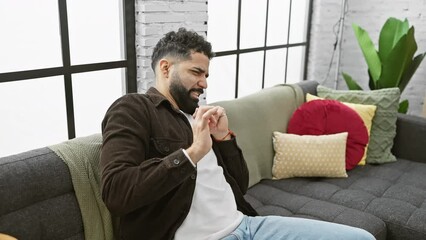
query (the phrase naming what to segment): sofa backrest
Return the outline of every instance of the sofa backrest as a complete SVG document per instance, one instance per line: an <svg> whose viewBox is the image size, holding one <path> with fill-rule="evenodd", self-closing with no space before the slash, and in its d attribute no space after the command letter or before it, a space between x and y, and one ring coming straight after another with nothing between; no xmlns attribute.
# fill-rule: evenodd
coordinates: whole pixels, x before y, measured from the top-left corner
<svg viewBox="0 0 426 240"><path fill-rule="evenodd" d="M286 132L288 122L293 113L304 101L303 91L301 87L295 83L291 85L279 85L261 90L259 92L233 100L216 102L210 105L218 105L225 108L229 121L229 127L237 134L237 141L243 153L248 166L250 178L249 187L264 179L272 179L272 166L274 154L272 139L273 131Z"/></svg>

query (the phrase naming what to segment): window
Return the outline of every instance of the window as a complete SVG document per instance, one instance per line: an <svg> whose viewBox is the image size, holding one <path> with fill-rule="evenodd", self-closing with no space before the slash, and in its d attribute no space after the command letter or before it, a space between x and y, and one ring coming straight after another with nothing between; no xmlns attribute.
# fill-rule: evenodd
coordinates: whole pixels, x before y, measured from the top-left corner
<svg viewBox="0 0 426 240"><path fill-rule="evenodd" d="M0 27L3 36L0 40L0 130L0 157L60 142L65 140L100 132L100 126L102 118L112 101L125 93L136 92L135 16L134 1L98 0L87 1L81 0L59 0L29 1L1 0L0 5Z"/></svg>
<svg viewBox="0 0 426 240"><path fill-rule="evenodd" d="M312 0L268 0L264 1L252 0L229 0L227 1L208 1L208 8L209 17L207 38L212 43L213 49L216 53L216 57L212 59L210 66L210 76L208 82L209 86L206 95L207 103L237 98L274 85L278 84L299 82L305 78L306 55L309 42L308 35Z"/></svg>

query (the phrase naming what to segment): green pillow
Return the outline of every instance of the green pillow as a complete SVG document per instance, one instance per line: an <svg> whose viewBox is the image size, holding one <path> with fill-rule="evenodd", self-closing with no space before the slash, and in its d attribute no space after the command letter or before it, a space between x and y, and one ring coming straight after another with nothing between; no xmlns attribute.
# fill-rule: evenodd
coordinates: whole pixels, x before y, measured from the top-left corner
<svg viewBox="0 0 426 240"><path fill-rule="evenodd" d="M376 105L377 107L375 115L372 122L369 145L368 146L366 162L372 164L379 164L396 161L396 157L390 152L393 145L393 140L396 134L396 123L399 104L400 94L399 88L389 88L369 91L355 90L335 90L319 85L317 88L317 93L319 97L353 103L360 104Z"/></svg>
<svg viewBox="0 0 426 240"><path fill-rule="evenodd" d="M272 139L274 131L286 132L287 124L293 113L303 102L304 95L302 90L297 84L291 85L283 85L266 88L257 92L234 100L217 102L211 104L225 107L229 122L229 127L236 135L236 139L246 161L249 172L249 187L257 183L263 179L272 179L272 170L274 154L273 143Z"/></svg>

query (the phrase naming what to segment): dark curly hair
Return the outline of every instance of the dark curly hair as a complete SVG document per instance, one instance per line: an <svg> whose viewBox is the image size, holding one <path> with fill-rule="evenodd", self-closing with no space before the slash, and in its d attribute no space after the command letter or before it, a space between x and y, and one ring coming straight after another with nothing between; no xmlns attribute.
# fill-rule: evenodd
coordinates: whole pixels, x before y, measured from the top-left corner
<svg viewBox="0 0 426 240"><path fill-rule="evenodd" d="M152 61L151 66L155 73L155 67L160 59L166 56L171 56L183 60L189 59L192 52L202 53L210 59L214 57L212 50L211 44L205 40L203 36L200 35L193 31L189 31L184 28L179 28L177 32L172 31L166 34L156 45L153 51L152 58L151 56Z"/></svg>

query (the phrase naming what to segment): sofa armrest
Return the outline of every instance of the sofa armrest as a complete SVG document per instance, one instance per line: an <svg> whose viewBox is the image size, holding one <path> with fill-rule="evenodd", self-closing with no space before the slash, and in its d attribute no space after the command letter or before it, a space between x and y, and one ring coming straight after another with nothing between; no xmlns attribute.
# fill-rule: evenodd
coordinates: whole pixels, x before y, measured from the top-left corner
<svg viewBox="0 0 426 240"><path fill-rule="evenodd" d="M306 93L309 93L313 95L317 95L317 86L320 84L317 81L313 80L306 80L304 81L298 82L297 85L301 88L303 92L304 98L306 101Z"/></svg>
<svg viewBox="0 0 426 240"><path fill-rule="evenodd" d="M394 139L394 144L392 150L392 152L396 157L418 162L422 162L426 163L426 118L421 117L412 115L398 114L397 123L396 135Z"/></svg>

